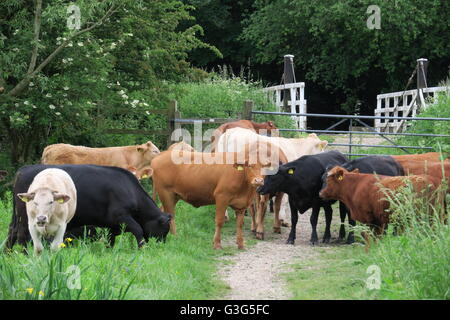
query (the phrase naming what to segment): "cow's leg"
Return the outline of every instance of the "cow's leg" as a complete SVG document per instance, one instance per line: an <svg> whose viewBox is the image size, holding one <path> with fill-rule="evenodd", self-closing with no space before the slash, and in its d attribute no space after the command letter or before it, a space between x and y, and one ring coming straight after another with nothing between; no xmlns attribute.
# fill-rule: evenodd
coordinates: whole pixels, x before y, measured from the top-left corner
<svg viewBox="0 0 450 320"><path fill-rule="evenodd" d="M111 248L114 247L116 238L120 233L120 228L110 228L109 239L109 245Z"/></svg>
<svg viewBox="0 0 450 320"><path fill-rule="evenodd" d="M346 243L347 244L351 244L355 242L354 237L354 231L351 230L348 235L348 237ZM348 211L348 220L351 227L354 227L356 224L355 220L352 220L350 214L350 210L346 210Z"/></svg>
<svg viewBox="0 0 450 320"><path fill-rule="evenodd" d="M280 212L281 204L284 193L276 193L275 197L274 206L274 224L273 229L274 233L281 233L281 229Z"/></svg>
<svg viewBox="0 0 450 320"><path fill-rule="evenodd" d="M298 211L293 200L289 196L289 204L291 212L291 228L289 236L287 240L287 244L293 244L295 243L296 235L296 227L298 220Z"/></svg>
<svg viewBox="0 0 450 320"><path fill-rule="evenodd" d="M267 202L270 198L266 195L259 197L259 201L258 202L256 220L257 220L256 237L257 239L262 240L264 239L264 224L265 214L267 207Z"/></svg>
<svg viewBox="0 0 450 320"><path fill-rule="evenodd" d="M250 212L251 220L251 230L253 234L256 234L257 223L256 219L257 211L258 206L254 207L256 206L252 204L249 208ZM254 201L258 202L259 200L259 196L256 196Z"/></svg>
<svg viewBox="0 0 450 320"><path fill-rule="evenodd" d="M178 200L176 194L169 192L159 192L158 190L158 194L161 201L163 205L164 211L165 212L171 215L170 226L170 232L175 235L176 234L175 213L175 207Z"/></svg>
<svg viewBox="0 0 450 320"><path fill-rule="evenodd" d="M339 233L339 240L342 241L345 239L346 232L345 229L345 219L347 215L347 209L343 202L339 201L339 208L341 223Z"/></svg>
<svg viewBox="0 0 450 320"><path fill-rule="evenodd" d="M65 224L61 225L59 229L57 230L53 240L50 247L52 251L58 251L60 248L61 243L65 242L64 241L64 236L67 225L67 224L63 223Z"/></svg>
<svg viewBox="0 0 450 320"><path fill-rule="evenodd" d="M17 240L17 228L12 221L9 227L9 230L7 238L7 241L5 245L5 251L10 251L16 242Z"/></svg>
<svg viewBox="0 0 450 320"><path fill-rule="evenodd" d="M229 219L228 209L226 209L225 212L225 220L223 221L228 222L229 222L230 218Z"/></svg>
<svg viewBox="0 0 450 320"><path fill-rule="evenodd" d="M245 209L241 210L235 210L236 216L236 242L239 250L240 249L244 249L243 227L244 221L244 215Z"/></svg>
<svg viewBox="0 0 450 320"><path fill-rule="evenodd" d="M323 243L329 243L331 239L331 235L330 226L331 228L332 215L333 211L330 203L327 203L323 205L323 207L325 212L326 226L323 241Z"/></svg>
<svg viewBox="0 0 450 320"><path fill-rule="evenodd" d="M119 226L121 224L125 224L125 231L127 232L131 232L135 237L139 248L141 247L145 244L144 233L142 227L129 215L122 215L117 222L118 222Z"/></svg>
<svg viewBox="0 0 450 320"><path fill-rule="evenodd" d="M33 243L34 250L35 254L39 255L42 252L43 248L43 247L40 234L38 234L37 230L31 225L29 225L29 230Z"/></svg>
<svg viewBox="0 0 450 320"><path fill-rule="evenodd" d="M214 243L213 245L214 249L222 249L221 244L221 230L223 226L225 218L225 211L227 207L227 203L223 201L216 201L216 210L215 223L216 225L214 237Z"/></svg>
<svg viewBox="0 0 450 320"><path fill-rule="evenodd" d="M318 218L320 210L320 205L316 202L318 201L314 201L312 208L312 212L310 217L310 221L312 229L311 237L310 241L311 245L315 245L318 241L317 228Z"/></svg>

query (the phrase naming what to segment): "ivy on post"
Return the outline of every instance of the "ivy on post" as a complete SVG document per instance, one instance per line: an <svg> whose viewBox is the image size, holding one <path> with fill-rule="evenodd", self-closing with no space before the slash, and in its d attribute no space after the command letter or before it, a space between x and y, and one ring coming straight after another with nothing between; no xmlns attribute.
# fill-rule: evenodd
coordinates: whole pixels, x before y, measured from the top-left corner
<svg viewBox="0 0 450 320"><path fill-rule="evenodd" d="M168 111L167 115L168 117L168 130L167 145L167 149L172 143L172 134L177 128L179 129L181 128L181 124L175 122L175 119L177 119L181 116L178 110L177 101L175 100L171 100L168 105Z"/></svg>
<svg viewBox="0 0 450 320"><path fill-rule="evenodd" d="M252 120L252 112L254 104L255 103L251 100L246 100L244 103L243 111L242 114L242 118L246 120Z"/></svg>

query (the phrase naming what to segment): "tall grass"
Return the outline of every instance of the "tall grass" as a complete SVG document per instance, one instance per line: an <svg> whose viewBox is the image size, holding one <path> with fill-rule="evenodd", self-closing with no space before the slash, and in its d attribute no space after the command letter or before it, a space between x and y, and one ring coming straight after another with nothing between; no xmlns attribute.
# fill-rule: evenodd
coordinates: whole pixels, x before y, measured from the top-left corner
<svg viewBox="0 0 450 320"><path fill-rule="evenodd" d="M225 245L223 251L219 252L212 249L215 210L212 206L195 209L185 203L180 202L177 206L177 236L169 235L165 243L151 241L138 250L134 237L129 233L119 236L113 249L108 247L106 236L96 241L85 239L75 239L57 253L50 253L47 245L41 256L23 254L17 245L10 254L0 251L0 300L5 299L210 299L219 298L226 286L216 277L216 265L220 256L237 252L235 244ZM10 194L8 200L0 202L0 243L4 243L11 215ZM79 268L81 289L70 289L66 283L73 283L77 271L72 266ZM235 235L235 225L228 222L223 231L224 235ZM29 252L33 251L30 243Z"/></svg>

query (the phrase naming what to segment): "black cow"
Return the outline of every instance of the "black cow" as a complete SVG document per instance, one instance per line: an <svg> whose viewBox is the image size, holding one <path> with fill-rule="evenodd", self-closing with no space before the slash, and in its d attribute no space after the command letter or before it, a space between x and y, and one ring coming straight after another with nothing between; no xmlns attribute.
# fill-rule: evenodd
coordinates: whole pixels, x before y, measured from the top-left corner
<svg viewBox="0 0 450 320"><path fill-rule="evenodd" d="M315 244L318 240L316 228L320 207L324 207L326 220L326 227L323 242L329 242L331 237L330 227L332 216L332 210L331 206L335 201L322 200L319 196L319 192L322 186L322 176L329 165L341 165L349 160L341 153L337 151L329 151L313 155L305 155L296 160L280 166L278 172L274 175L270 175L265 177L264 185L256 190L261 194L265 194L277 192L283 192L289 194L289 201L291 212L291 229L287 243L294 244L296 236L296 226L298 219L298 211L302 214L312 207L312 212L310 220L312 227L311 243ZM345 228L343 224L348 213L347 208L341 202L339 208L340 208L341 226L339 234L340 239L345 238ZM353 242L353 235L349 236L347 242ZM356 223L349 218L350 225L354 225Z"/></svg>
<svg viewBox="0 0 450 320"><path fill-rule="evenodd" d="M121 168L91 165L32 165L23 167L17 172L13 192L13 217L10 225L6 248L12 248L16 241L23 246L31 239L28 229L26 207L24 202L19 200L16 195L27 191L35 176L44 169L51 168L58 168L66 171L71 177L77 189L77 205L75 214L67 227L68 233L83 226L92 226L109 228L111 232L110 245L114 245L115 237L120 234L122 225L126 226L124 231L131 232L135 237L140 248L150 236L164 241L170 227L170 215L162 212L142 187L134 175L128 171Z"/></svg>

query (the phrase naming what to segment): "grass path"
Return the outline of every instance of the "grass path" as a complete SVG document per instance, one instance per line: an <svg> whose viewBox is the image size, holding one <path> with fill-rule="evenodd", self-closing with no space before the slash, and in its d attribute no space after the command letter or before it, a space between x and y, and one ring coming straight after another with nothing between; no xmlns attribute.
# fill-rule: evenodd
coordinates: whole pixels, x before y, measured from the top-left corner
<svg viewBox="0 0 450 320"><path fill-rule="evenodd" d="M235 255L222 257L223 263L218 272L220 278L226 283L230 290L223 298L229 300L247 299L252 300L260 299L265 300L284 300L294 298L287 285L285 274L290 272L293 266L300 262L315 261L320 258L319 248L328 249L335 248L335 244L321 244L312 247L309 242L311 232L310 219L310 210L304 214L299 216L297 227L297 237L295 246L285 244L290 228L282 227L282 234L273 234L270 223L266 223L266 239L258 242L254 245ZM338 218L334 215L332 232L333 242L337 235ZM324 223L323 215L320 215L318 227L319 237L323 236ZM247 232L246 237L253 237L251 233Z"/></svg>

